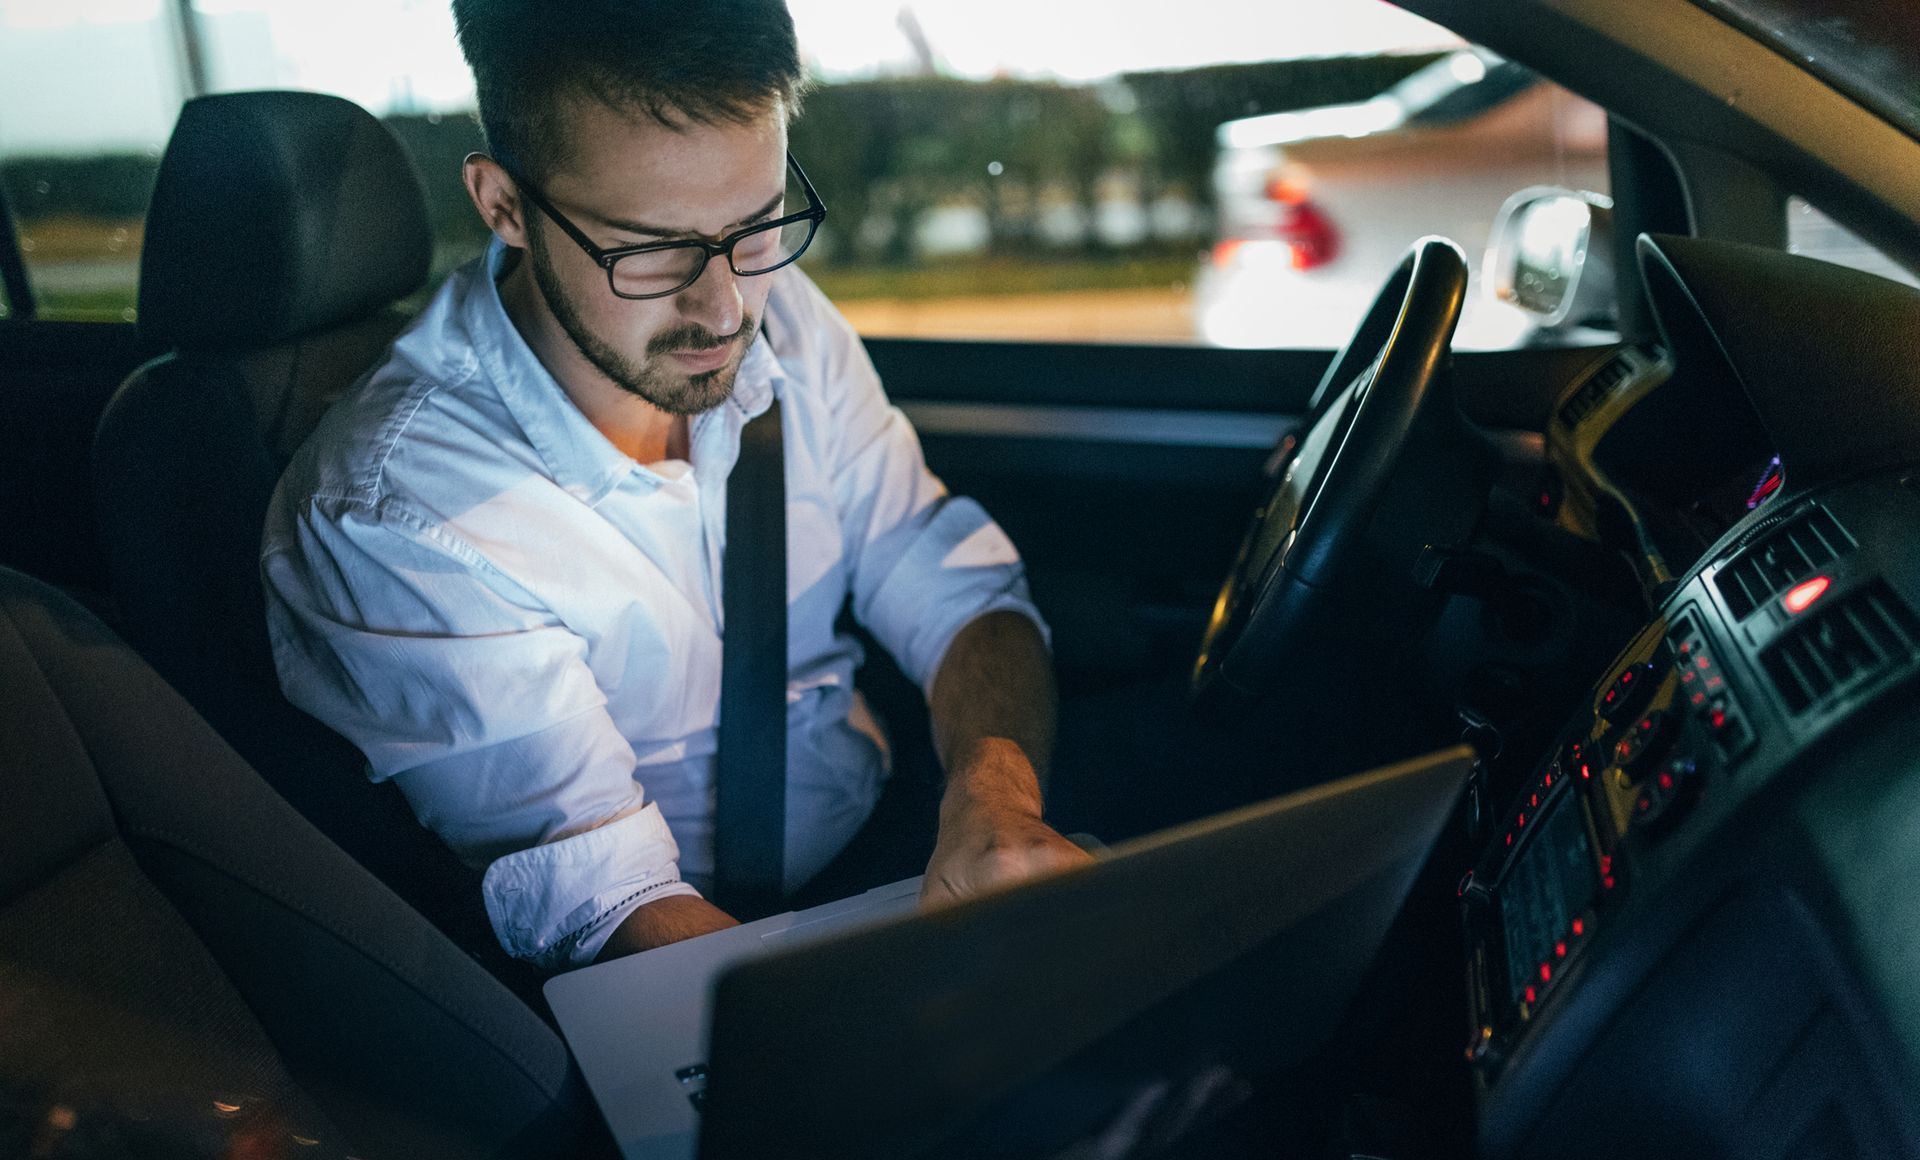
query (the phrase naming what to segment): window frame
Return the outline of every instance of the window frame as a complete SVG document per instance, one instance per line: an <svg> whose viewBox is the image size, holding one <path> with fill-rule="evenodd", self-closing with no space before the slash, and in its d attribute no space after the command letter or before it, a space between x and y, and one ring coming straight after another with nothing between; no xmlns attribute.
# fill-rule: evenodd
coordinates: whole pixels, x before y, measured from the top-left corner
<svg viewBox="0 0 1920 1160"><path fill-rule="evenodd" d="M18 321L33 320L37 313L37 305L19 244L19 234L4 187L0 184L0 293L4 293L8 319Z"/></svg>

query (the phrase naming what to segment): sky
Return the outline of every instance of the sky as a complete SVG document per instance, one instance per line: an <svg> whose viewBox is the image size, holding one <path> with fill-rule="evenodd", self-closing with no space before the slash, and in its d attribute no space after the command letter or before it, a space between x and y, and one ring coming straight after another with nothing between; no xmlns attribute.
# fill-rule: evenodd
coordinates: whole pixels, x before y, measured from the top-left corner
<svg viewBox="0 0 1920 1160"><path fill-rule="evenodd" d="M1209 63L1423 49L1456 42L1442 30L1379 0L1179 0L1178 5L1110 0L788 0L808 65L820 80L903 72L917 67L914 28L940 71L967 77L1010 75L1088 81L1131 70L1189 67ZM0 152L91 152L106 148L158 148L169 130L183 91L180 43L171 23L172 0L0 0ZM216 88L295 87L339 93L374 110L463 111L472 107L472 79L458 53L446 0L197 0Z"/></svg>

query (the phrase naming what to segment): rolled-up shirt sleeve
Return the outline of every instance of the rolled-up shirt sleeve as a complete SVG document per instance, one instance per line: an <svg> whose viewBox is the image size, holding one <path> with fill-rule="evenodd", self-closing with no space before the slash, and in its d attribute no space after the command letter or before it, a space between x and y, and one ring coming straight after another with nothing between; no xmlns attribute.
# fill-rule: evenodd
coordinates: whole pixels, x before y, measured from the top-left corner
<svg viewBox="0 0 1920 1160"><path fill-rule="evenodd" d="M394 779L420 819L469 864L484 870L483 898L496 934L509 953L553 970L591 962L620 920L643 902L695 891L677 877L678 849L665 822L634 777L636 756L613 722L587 661L587 643L459 540L393 501L372 504L323 497L310 502L293 531L294 542L271 545L262 560L270 637L282 687L291 701L358 745L375 780Z"/></svg>
<svg viewBox="0 0 1920 1160"><path fill-rule="evenodd" d="M951 641L968 622L993 611L1013 611L1030 618L1046 639L1049 630L1029 597L1023 564L1012 542L976 501L951 495L927 467L918 439L905 415L890 403L854 329L808 284L821 346L818 350L837 449L834 486L849 560L854 614L897 659L903 671L927 692Z"/></svg>

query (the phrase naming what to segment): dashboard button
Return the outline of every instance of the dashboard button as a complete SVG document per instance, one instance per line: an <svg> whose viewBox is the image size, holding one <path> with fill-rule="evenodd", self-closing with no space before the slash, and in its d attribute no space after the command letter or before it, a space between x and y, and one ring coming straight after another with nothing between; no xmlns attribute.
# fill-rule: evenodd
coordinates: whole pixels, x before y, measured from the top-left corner
<svg viewBox="0 0 1920 1160"><path fill-rule="evenodd" d="M1613 755L1616 762L1631 780L1639 781L1651 766L1662 758L1670 747L1676 730L1677 718L1672 714L1656 710L1639 719L1616 743Z"/></svg>
<svg viewBox="0 0 1920 1160"><path fill-rule="evenodd" d="M1656 774L1648 779L1635 798L1631 809L1630 824L1637 829L1665 828L1679 819L1697 799L1697 767L1694 761L1684 758L1677 758L1663 765Z"/></svg>
<svg viewBox="0 0 1920 1160"><path fill-rule="evenodd" d="M1724 756L1731 758L1743 752L1754 738L1738 709L1728 699L1716 699L1706 706L1702 715L1717 746Z"/></svg>
<svg viewBox="0 0 1920 1160"><path fill-rule="evenodd" d="M1651 699L1663 674L1660 668L1653 662L1642 662L1629 666L1620 672L1600 697L1600 715L1609 723L1617 723L1639 714Z"/></svg>

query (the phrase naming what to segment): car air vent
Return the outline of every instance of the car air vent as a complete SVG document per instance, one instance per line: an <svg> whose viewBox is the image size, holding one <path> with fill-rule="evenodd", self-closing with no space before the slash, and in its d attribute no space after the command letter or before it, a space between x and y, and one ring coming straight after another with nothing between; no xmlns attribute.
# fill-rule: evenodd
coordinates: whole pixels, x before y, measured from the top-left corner
<svg viewBox="0 0 1920 1160"><path fill-rule="evenodd" d="M1814 507L1801 516L1788 521L1746 549L1716 575L1715 583L1734 618L1743 618L1811 573L1854 549L1855 541L1824 508Z"/></svg>
<svg viewBox="0 0 1920 1160"><path fill-rule="evenodd" d="M1762 655L1763 666L1790 710L1797 715L1830 704L1849 692L1910 664L1920 649L1920 622L1905 602L1880 580L1810 615Z"/></svg>
<svg viewBox="0 0 1920 1160"><path fill-rule="evenodd" d="M1571 429L1598 408L1611 393L1632 375L1633 367L1625 355L1621 354L1615 356L1592 374L1560 408L1559 417L1563 426Z"/></svg>

